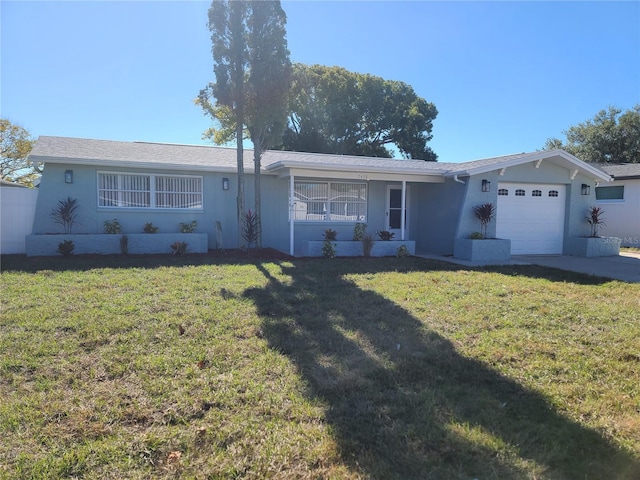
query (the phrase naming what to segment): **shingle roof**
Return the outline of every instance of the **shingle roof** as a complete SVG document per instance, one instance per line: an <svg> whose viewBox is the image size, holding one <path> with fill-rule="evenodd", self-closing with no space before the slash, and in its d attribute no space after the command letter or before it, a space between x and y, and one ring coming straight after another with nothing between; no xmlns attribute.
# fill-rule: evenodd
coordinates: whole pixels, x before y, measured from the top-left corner
<svg viewBox="0 0 640 480"><path fill-rule="evenodd" d="M640 179L640 163L630 164L594 164L608 174L612 176L616 179Z"/></svg>
<svg viewBox="0 0 640 480"><path fill-rule="evenodd" d="M107 164L132 167L136 167L234 172L236 168L236 148L195 145L184 145L144 142L128 142L60 137L40 136L30 155L31 160L42 162L86 164L103 166ZM275 173L287 168L302 168L322 170L346 170L358 172L376 172L442 176L471 175L543 159L549 159L584 171L602 179L608 178L603 172L595 167L587 165L563 151L521 153L460 163L430 162L416 160L377 158L356 156L268 150L262 156L262 167L265 173ZM247 171L253 170L253 150L245 149L244 166Z"/></svg>
<svg viewBox="0 0 640 480"><path fill-rule="evenodd" d="M144 166L158 166L218 170L236 170L236 148L195 145L185 145L142 142L129 142L61 137L40 136L37 141L30 155L33 160L55 163L68 163L103 164L107 162ZM403 170L426 172L440 172L447 169L447 164L417 160L408 160L325 154L268 150L263 153L262 166L267 171L284 165L289 166L296 163L308 166L338 167L347 165L352 168L390 170L396 171ZM253 168L253 150L245 149L244 161L246 169Z"/></svg>
<svg viewBox="0 0 640 480"><path fill-rule="evenodd" d="M173 167L179 167L199 169L210 169L215 166L223 170L236 168L236 150L231 148L139 142L129 142L75 138L40 136L30 154L30 158L53 163L76 163L102 165L106 162L110 162L134 166ZM252 157L245 156L245 167L249 168L252 164L247 161Z"/></svg>

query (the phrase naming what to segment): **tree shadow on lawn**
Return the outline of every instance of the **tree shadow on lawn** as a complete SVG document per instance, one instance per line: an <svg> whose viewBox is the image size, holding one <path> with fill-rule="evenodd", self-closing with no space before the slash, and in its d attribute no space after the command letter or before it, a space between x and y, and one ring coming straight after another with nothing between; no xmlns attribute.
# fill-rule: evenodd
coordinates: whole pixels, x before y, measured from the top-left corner
<svg viewBox="0 0 640 480"><path fill-rule="evenodd" d="M355 273L352 263L335 261L325 269L304 269L304 263L280 263L280 268L292 280L284 285L265 268L257 265L269 281L266 287L247 290L244 295L254 301L263 320L262 332L272 348L289 357L308 385L308 396L326 405L326 419L339 446L343 461L359 474L376 479L443 478L531 478L537 476L548 478L640 478L640 463L597 433L559 414L541 395L494 371L479 362L461 355L450 341L434 332L403 309L375 292L364 290L345 278L344 274Z"/></svg>

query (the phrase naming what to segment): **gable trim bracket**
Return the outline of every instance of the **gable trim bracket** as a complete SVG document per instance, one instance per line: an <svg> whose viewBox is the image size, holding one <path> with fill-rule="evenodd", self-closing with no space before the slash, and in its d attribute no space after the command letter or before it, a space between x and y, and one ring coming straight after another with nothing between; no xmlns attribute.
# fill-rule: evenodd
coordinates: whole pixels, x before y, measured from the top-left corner
<svg viewBox="0 0 640 480"><path fill-rule="evenodd" d="M574 169L571 174L570 179L573 180L574 180L578 172L578 169Z"/></svg>

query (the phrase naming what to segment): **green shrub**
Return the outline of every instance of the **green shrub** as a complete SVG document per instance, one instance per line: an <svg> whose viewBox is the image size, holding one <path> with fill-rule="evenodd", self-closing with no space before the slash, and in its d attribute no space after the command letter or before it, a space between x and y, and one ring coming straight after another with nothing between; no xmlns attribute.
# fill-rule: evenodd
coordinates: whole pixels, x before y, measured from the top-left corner
<svg viewBox="0 0 640 480"><path fill-rule="evenodd" d="M356 241L361 241L364 239L366 232L367 224L365 223L356 223L354 227L353 236L353 240Z"/></svg>
<svg viewBox="0 0 640 480"><path fill-rule="evenodd" d="M322 249L322 253L323 257L328 258L334 258L336 255L336 245L332 243L330 239L325 239L323 242Z"/></svg>
<svg viewBox="0 0 640 480"><path fill-rule="evenodd" d="M144 233L151 233L149 234L157 233L159 229L159 228L155 226L150 222L145 224L143 229Z"/></svg>
<svg viewBox="0 0 640 480"><path fill-rule="evenodd" d="M187 253L187 249L188 243L184 242L177 241L170 245L170 247L173 255L181 256Z"/></svg>
<svg viewBox="0 0 640 480"><path fill-rule="evenodd" d="M337 231L328 228L324 230L323 236L325 239L326 240L331 241L335 241L337 236Z"/></svg>
<svg viewBox="0 0 640 480"><path fill-rule="evenodd" d="M72 255L75 246L72 240L64 240L64 241L59 243L58 246L58 252L64 256L68 256Z"/></svg>
<svg viewBox="0 0 640 480"><path fill-rule="evenodd" d="M401 258L408 257L411 255L406 245L402 245L397 248L396 253L396 257Z"/></svg>
<svg viewBox="0 0 640 480"><path fill-rule="evenodd" d="M484 239L484 235L480 232L476 232L478 231L471 233L469 236L470 239L478 240L479 239Z"/></svg>
<svg viewBox="0 0 640 480"><path fill-rule="evenodd" d="M376 233L382 241L388 241L392 240L395 235L395 234L389 231L384 230L382 231L377 231Z"/></svg>
<svg viewBox="0 0 640 480"><path fill-rule="evenodd" d="M104 223L104 230L106 234L117 234L121 233L121 226L117 219L112 219L114 220L106 220Z"/></svg>
<svg viewBox="0 0 640 480"><path fill-rule="evenodd" d="M197 221L195 220L190 223L180 223L180 232L183 233L194 233L197 225Z"/></svg>

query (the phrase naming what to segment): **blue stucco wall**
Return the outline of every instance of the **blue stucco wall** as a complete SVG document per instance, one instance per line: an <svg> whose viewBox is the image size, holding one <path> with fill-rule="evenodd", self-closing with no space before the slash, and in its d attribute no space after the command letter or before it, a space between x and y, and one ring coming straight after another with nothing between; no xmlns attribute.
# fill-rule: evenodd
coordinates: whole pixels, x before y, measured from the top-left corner
<svg viewBox="0 0 640 480"><path fill-rule="evenodd" d="M159 227L161 233L179 232L179 223L198 222L196 232L208 234L209 249L216 248L215 221L221 221L225 248L238 248L238 234L236 212L237 176L231 173L214 173L183 170L171 170L135 169L55 164L46 164L39 190L33 229L34 234L63 233L61 226L54 223L50 216L51 209L68 196L79 199L78 221L73 230L73 234L99 234L104 232L104 221L118 219L125 234L141 233L145 223L150 222ZM572 181L569 170L547 162L543 162L537 170L534 162L507 169L502 177L499 170L462 179L466 184L459 183L450 178L443 183L408 183L407 201L409 209L407 240L415 240L417 253L452 254L456 238L463 238L480 229L479 223L472 213L472 207L481 203L490 202L497 204L498 182L521 182L567 184L567 199L565 237L565 254L570 252L570 237L588 234L585 216L588 206L595 203L595 182L579 173ZM97 208L97 171L110 171L128 173L155 173L185 175L203 176L204 204L202 211ZM289 253L289 179L263 174L261 178L263 245ZM351 240L355 222L295 222L295 253L301 255L308 240L322 240L324 230L328 227L338 231L338 240ZM387 187L399 182L369 181L368 189L367 231L373 233L386 227L386 215ZM249 172L245 172L246 208L254 208L254 176ZM64 173L68 168L74 171L73 184L64 183ZM582 182L591 185L591 194L585 197L579 193ZM485 194L481 191L482 178L491 181L491 191ZM222 188L222 178L230 178L230 189L225 192ZM496 225L494 220L489 226L488 236L495 236Z"/></svg>
<svg viewBox="0 0 640 480"><path fill-rule="evenodd" d="M463 202L466 190L466 185L456 182L452 179L448 179L443 183L432 183L416 185L416 203L419 207L412 209L416 216L412 223L416 228L416 252L421 253L428 253L444 255L453 254L454 242L457 228L460 209Z"/></svg>
<svg viewBox="0 0 640 480"><path fill-rule="evenodd" d="M159 228L159 233L168 233L179 232L180 223L189 223L194 220L198 223L196 232L209 234L209 248L215 248L215 221L220 221L223 227L225 247L234 249L237 245L236 196L237 184L236 175L186 171L164 170L160 172L152 170L117 168L112 169L73 165L47 164L42 177L34 221L33 234L63 233L62 226L53 222L50 213L60 200L70 197L78 199L79 204L77 221L72 230L73 234L97 234L104 233L104 221L117 219L122 227L122 233L128 234L142 233L144 224L150 222ZM201 211L179 211L167 209L133 209L99 208L97 196L97 171L110 171L126 173L155 173L185 175L198 175L203 177L204 206ZM64 172L68 169L73 170L73 184L64 183ZM230 189L225 192L222 188L222 177L230 178ZM253 206L253 194L247 194L247 206Z"/></svg>
<svg viewBox="0 0 640 480"><path fill-rule="evenodd" d="M571 254L571 237L584 235L588 233L588 226L585 220L587 208L595 203L595 183L593 179L582 174L578 173L572 181L570 177L572 172L566 168L547 162L543 161L538 169L533 162L508 168L502 176L499 170L464 178L467 183L467 190L461 208L456 238L468 237L472 232L480 231L480 224L472 212L472 208L477 205L488 202L497 205L497 199L498 183L505 182L538 183L561 184L566 185L565 224L563 253ZM494 237L496 232L496 223L495 218L489 225L487 232L487 237ZM491 192L482 192L481 185L483 178L491 182ZM581 185L584 183L591 186L591 195L581 195Z"/></svg>

